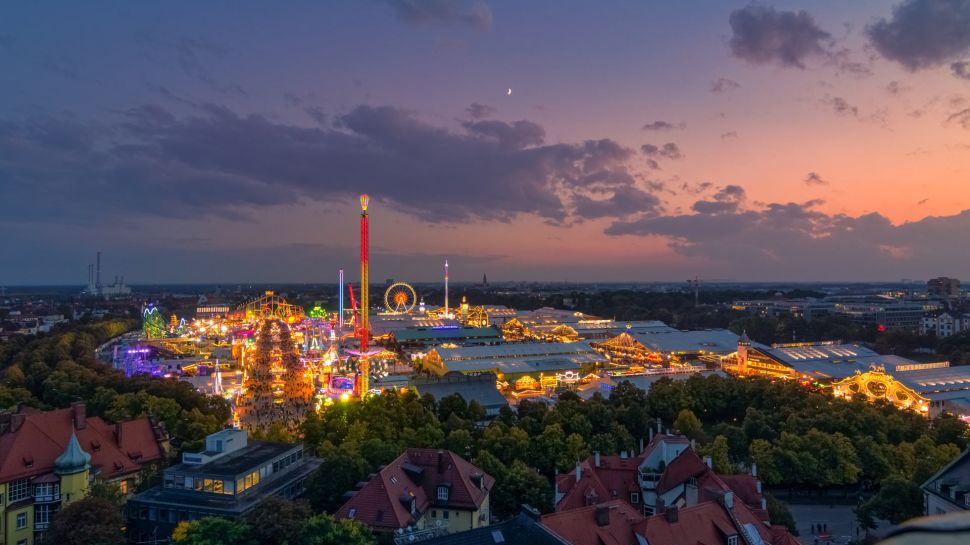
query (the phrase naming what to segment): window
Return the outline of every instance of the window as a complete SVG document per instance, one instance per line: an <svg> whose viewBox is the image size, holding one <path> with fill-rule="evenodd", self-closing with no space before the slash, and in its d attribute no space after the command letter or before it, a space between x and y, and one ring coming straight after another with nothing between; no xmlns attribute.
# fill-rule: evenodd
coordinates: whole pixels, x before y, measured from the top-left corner
<svg viewBox="0 0 970 545"><path fill-rule="evenodd" d="M447 501L449 497L449 488L446 486L439 486L437 489L437 499L440 501Z"/></svg>
<svg viewBox="0 0 970 545"><path fill-rule="evenodd" d="M16 519L16 529L23 529L27 527L27 512L22 512L17 514Z"/></svg>
<svg viewBox="0 0 970 545"><path fill-rule="evenodd" d="M30 479L20 479L20 480L14 481L9 484L9 498L10 502L15 502L30 496Z"/></svg>
<svg viewBox="0 0 970 545"><path fill-rule="evenodd" d="M17 541L17 545L27 545L27 541L26 539L22 539Z"/></svg>
<svg viewBox="0 0 970 545"><path fill-rule="evenodd" d="M631 493L630 498L630 502L635 505L639 503L639 493Z"/></svg>
<svg viewBox="0 0 970 545"><path fill-rule="evenodd" d="M122 495L127 495L128 493L128 484L127 480L122 480L118 482L119 486L119 490Z"/></svg>
<svg viewBox="0 0 970 545"><path fill-rule="evenodd" d="M444 511L443 512L443 517L446 519L448 519L450 514L450 511L446 510Z"/></svg>
<svg viewBox="0 0 970 545"><path fill-rule="evenodd" d="M35 506L35 527L40 528L46 528L49 523L53 505L51 504L39 504Z"/></svg>
<svg viewBox="0 0 970 545"><path fill-rule="evenodd" d="M437 514L436 510L432 510L431 513L432 518L437 518Z"/></svg>
<svg viewBox="0 0 970 545"><path fill-rule="evenodd" d="M728 536L727 543L727 545L738 545L738 535L730 535L732 536Z"/></svg>
<svg viewBox="0 0 970 545"><path fill-rule="evenodd" d="M354 519L354 518L356 514L356 508L351 508L348 513L348 519Z"/></svg>

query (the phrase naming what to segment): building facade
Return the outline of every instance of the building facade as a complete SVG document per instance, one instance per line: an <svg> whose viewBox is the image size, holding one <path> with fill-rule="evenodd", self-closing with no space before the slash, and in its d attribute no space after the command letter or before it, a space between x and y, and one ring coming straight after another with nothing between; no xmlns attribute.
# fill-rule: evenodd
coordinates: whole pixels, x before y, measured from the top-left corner
<svg viewBox="0 0 970 545"><path fill-rule="evenodd" d="M192 521L209 515L237 519L254 509L265 499L274 495L292 498L302 493L305 480L322 463L319 459L305 455L303 445L266 442L249 442L245 430L227 429L208 436L203 452L183 453L182 463L166 468L163 473L163 484L130 498L127 507L128 539L131 544L166 543L179 522Z"/></svg>
<svg viewBox="0 0 970 545"><path fill-rule="evenodd" d="M968 449L926 481L921 487L924 495L924 506L926 515L937 515L970 510L970 449Z"/></svg>
<svg viewBox="0 0 970 545"><path fill-rule="evenodd" d="M111 425L97 417L86 417L85 404L77 403L70 408L51 411L23 409L15 413L0 414L0 536L2 545L33 545L40 542L54 515L64 506L86 496L91 481L97 478L117 483L122 494L132 490L142 469L163 460L167 447L164 431L146 418Z"/></svg>
<svg viewBox="0 0 970 545"><path fill-rule="evenodd" d="M338 518L363 522L377 532L402 534L407 533L416 539L480 528L489 525L491 516L489 496L496 480L451 451L433 449L413 448L408 450L345 496L347 500L334 515Z"/></svg>

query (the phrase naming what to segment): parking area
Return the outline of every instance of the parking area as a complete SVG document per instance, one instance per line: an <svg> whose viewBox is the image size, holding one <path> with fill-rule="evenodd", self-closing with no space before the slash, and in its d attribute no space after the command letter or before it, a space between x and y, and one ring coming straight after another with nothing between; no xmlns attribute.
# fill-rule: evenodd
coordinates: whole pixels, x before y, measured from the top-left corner
<svg viewBox="0 0 970 545"><path fill-rule="evenodd" d="M844 543L863 536L865 532L857 524L852 505L787 504L794 518L799 535L799 540L806 545L812 545L829 541L836 543ZM877 534L889 528L890 524L885 521L877 521L879 527L872 532ZM816 528L813 533L813 524ZM828 534L827 538L823 534Z"/></svg>

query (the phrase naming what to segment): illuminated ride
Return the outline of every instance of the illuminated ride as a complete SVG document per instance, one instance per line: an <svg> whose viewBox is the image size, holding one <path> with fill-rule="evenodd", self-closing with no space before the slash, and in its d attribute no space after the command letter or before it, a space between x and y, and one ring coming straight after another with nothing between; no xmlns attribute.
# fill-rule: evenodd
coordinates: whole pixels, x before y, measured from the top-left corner
<svg viewBox="0 0 970 545"><path fill-rule="evenodd" d="M870 402L879 399L885 400L899 408L912 410L921 413L927 413L929 409L929 399L912 390L886 373L884 366L870 365L870 371L864 373L857 371L855 375L832 383L833 395L838 397L851 398L855 395L862 394Z"/></svg>
<svg viewBox="0 0 970 545"><path fill-rule="evenodd" d="M264 296L246 303L243 309L246 321L252 321L274 319L284 320L291 323L305 319L305 310L300 306L287 303L286 299L276 294L272 291L266 291Z"/></svg>
<svg viewBox="0 0 970 545"><path fill-rule="evenodd" d="M164 319L158 309L154 304L148 304L143 310L143 338L151 340L154 339L159 339L165 336L166 332L165 323Z"/></svg>
<svg viewBox="0 0 970 545"><path fill-rule="evenodd" d="M412 312L417 302L417 295L415 289L410 285L404 282L397 282L388 287L384 295L385 309L389 312L395 314L404 314Z"/></svg>

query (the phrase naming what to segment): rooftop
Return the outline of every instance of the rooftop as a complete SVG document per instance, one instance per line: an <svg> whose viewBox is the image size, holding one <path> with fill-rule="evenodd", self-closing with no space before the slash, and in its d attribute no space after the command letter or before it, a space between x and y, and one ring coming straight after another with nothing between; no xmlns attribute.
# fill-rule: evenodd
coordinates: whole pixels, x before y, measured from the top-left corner
<svg viewBox="0 0 970 545"><path fill-rule="evenodd" d="M246 447L240 450L226 454L204 464L178 464L170 467L166 471L234 477L247 471L258 468L292 450L301 449L302 445L282 443L264 442L250 442Z"/></svg>

